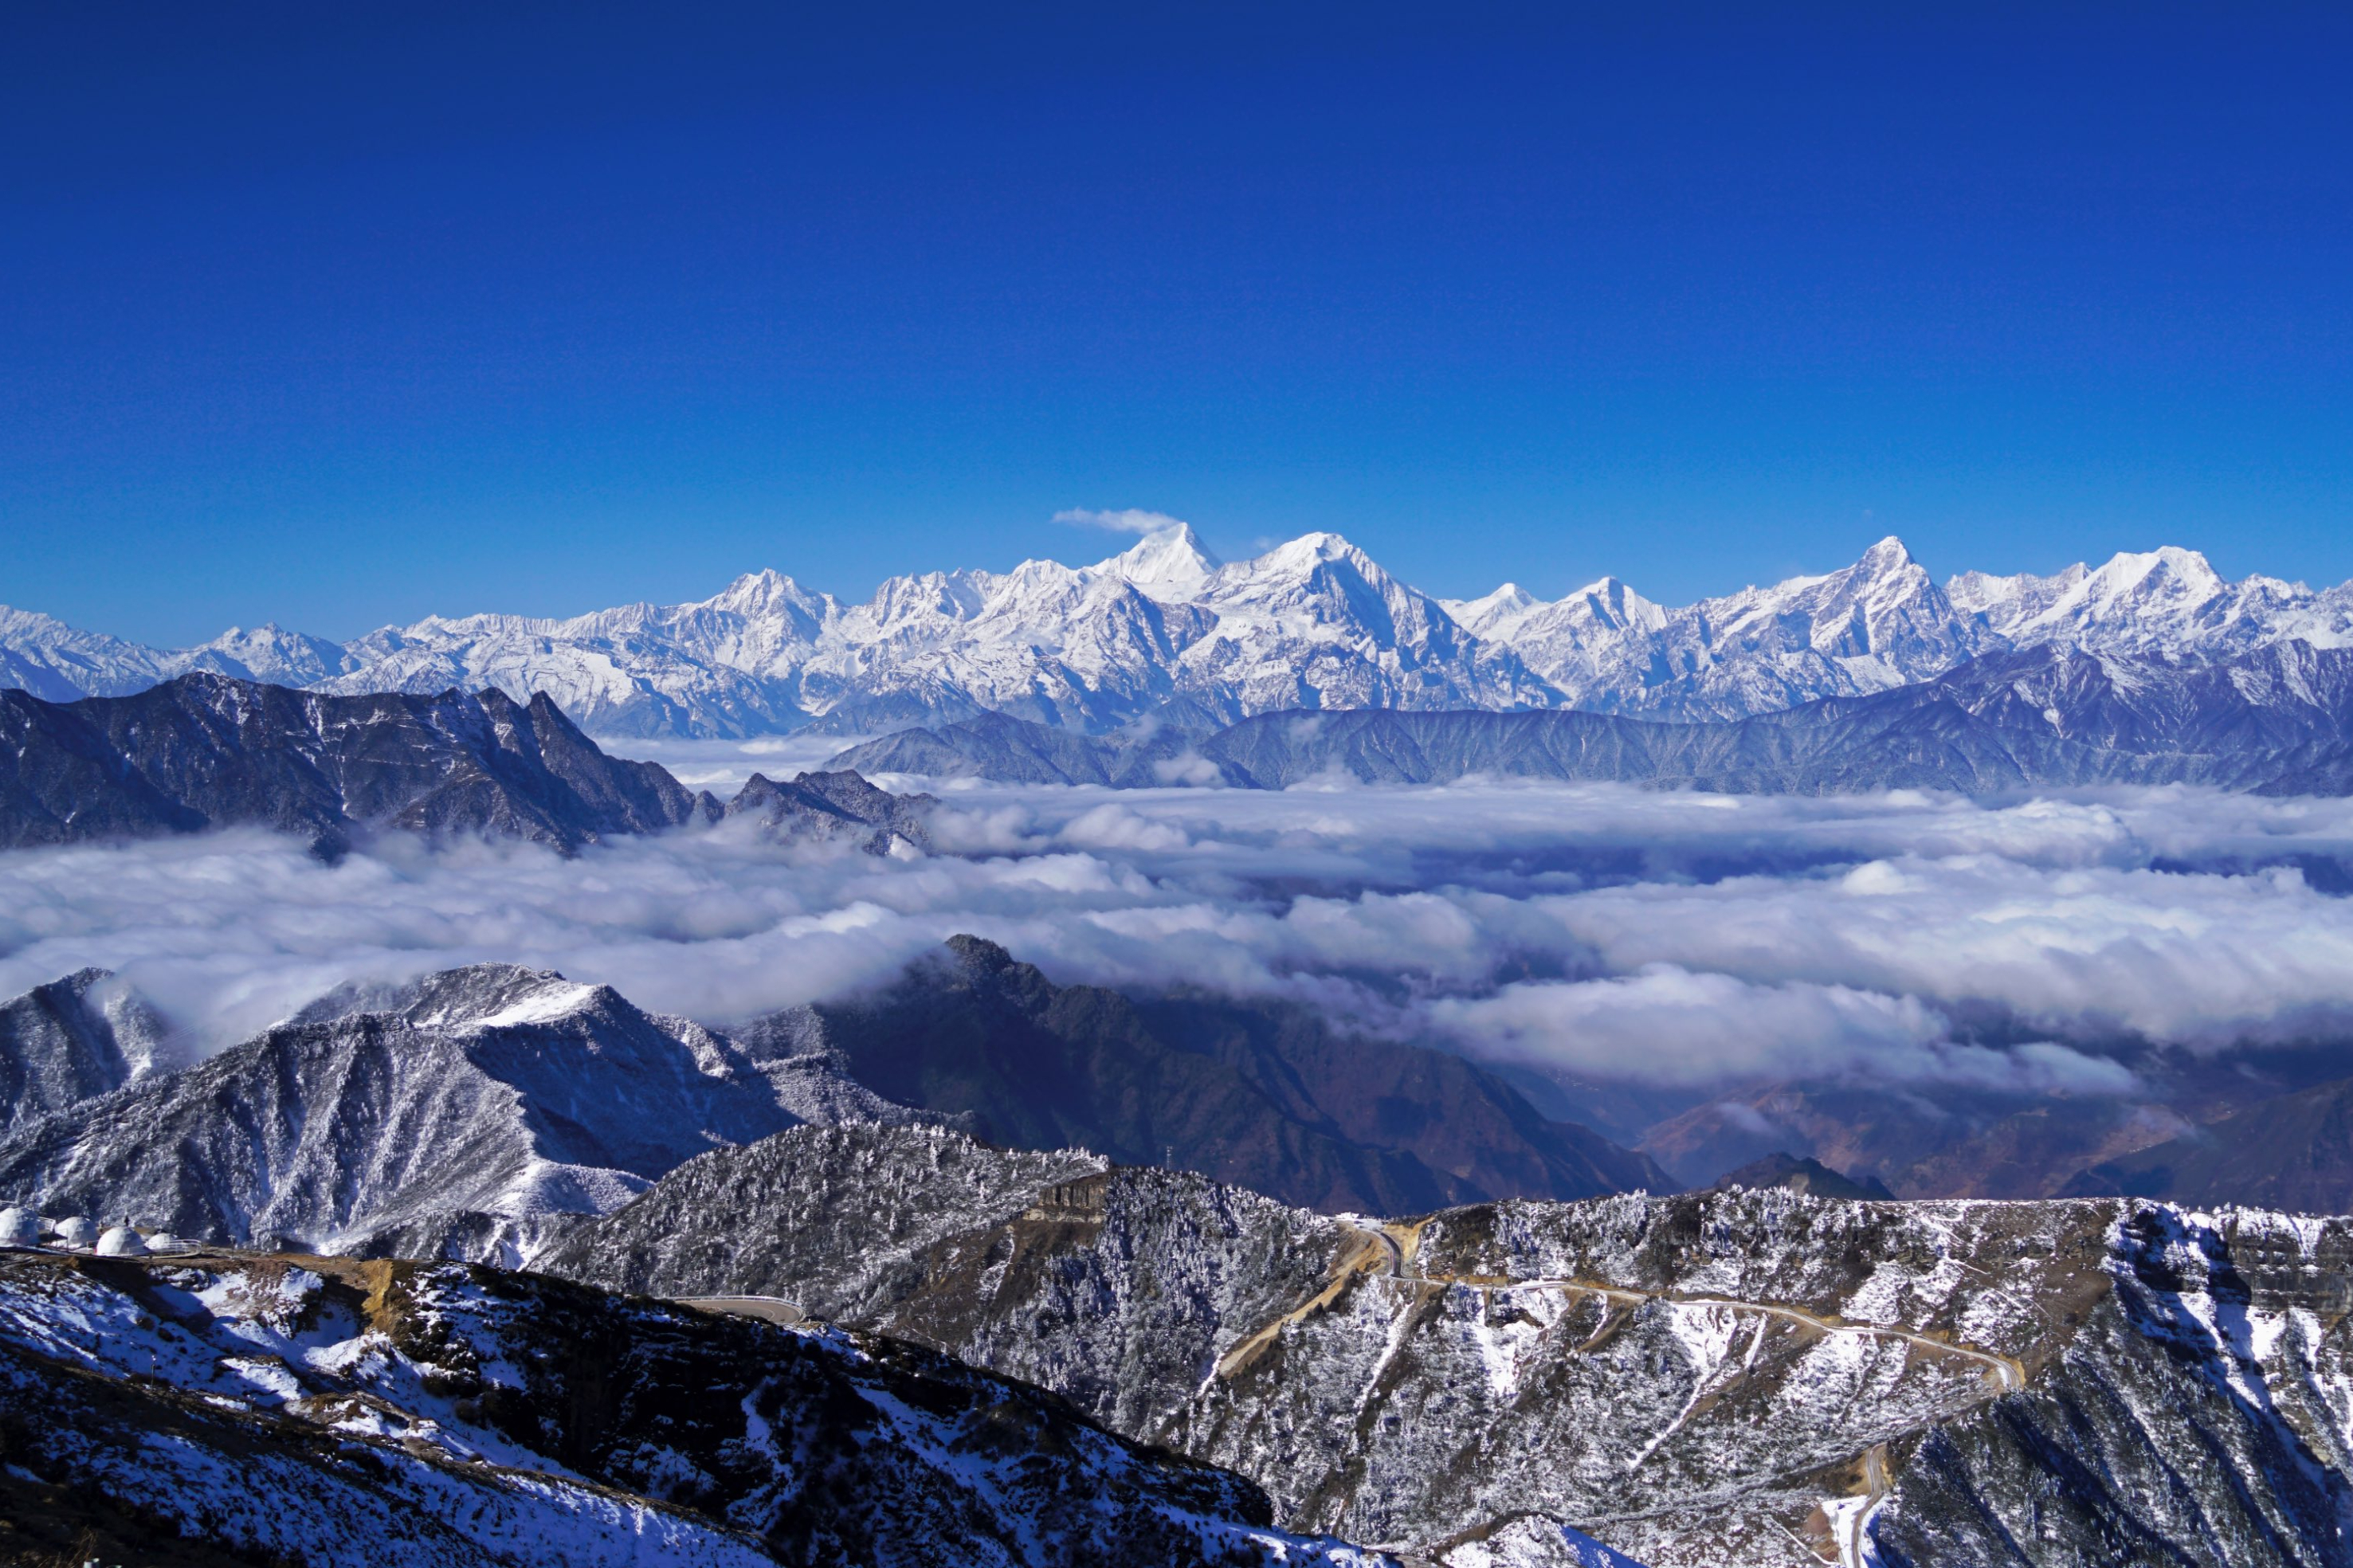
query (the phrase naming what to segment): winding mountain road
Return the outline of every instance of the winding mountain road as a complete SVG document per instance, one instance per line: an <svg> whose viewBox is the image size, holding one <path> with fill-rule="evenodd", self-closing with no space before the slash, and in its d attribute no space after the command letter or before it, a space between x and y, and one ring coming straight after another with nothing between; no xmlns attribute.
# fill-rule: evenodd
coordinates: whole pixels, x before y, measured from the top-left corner
<svg viewBox="0 0 2353 1568"><path fill-rule="evenodd" d="M1543 1289L1587 1293L1633 1305L1654 1300L1692 1307L1711 1307L1778 1318L1824 1334L1853 1334L1901 1340L1926 1352L1977 1363L1991 1370L2002 1393L2022 1390L2026 1380L2022 1363L2011 1357L1903 1328L1827 1317L1800 1308L1715 1296L1666 1291L1645 1291L1570 1278L1509 1280L1419 1272L1409 1268L1419 1246L1419 1226L1381 1226L1378 1229L1352 1226L1355 1234L1382 1247L1387 1264L1385 1277L1428 1284L1479 1289L1482 1291Z"/></svg>

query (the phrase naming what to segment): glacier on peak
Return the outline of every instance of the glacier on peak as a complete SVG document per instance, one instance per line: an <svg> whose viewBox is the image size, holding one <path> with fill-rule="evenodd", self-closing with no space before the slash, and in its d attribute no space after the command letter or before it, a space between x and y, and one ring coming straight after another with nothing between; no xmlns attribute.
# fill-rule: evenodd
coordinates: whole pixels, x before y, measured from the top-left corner
<svg viewBox="0 0 2353 1568"><path fill-rule="evenodd" d="M608 737L762 735L810 726L845 735L966 719L991 710L1079 731L1105 732L1165 711L1214 725L1293 708L1578 709L1655 719L1734 719L1928 680L1984 652L2065 643L2105 653L2207 663L2300 638L2322 648L2353 645L2353 584L2320 591L2267 576L2224 579L2200 552L2170 546L2044 575L1964 572L1940 584L1890 535L1849 566L1669 607L1608 575L1552 601L1509 583L1477 599L1435 599L1395 577L1340 533L1313 531L1246 560L1221 563L1188 524L1170 519L1090 566L1032 559L1002 573L969 568L892 577L858 603L812 590L774 569L745 574L704 601L622 605L565 618L438 614L339 644L267 625L181 650L154 649L0 606L0 682L52 700L131 693L194 669L345 694L499 688L518 698L543 690L587 731Z"/></svg>

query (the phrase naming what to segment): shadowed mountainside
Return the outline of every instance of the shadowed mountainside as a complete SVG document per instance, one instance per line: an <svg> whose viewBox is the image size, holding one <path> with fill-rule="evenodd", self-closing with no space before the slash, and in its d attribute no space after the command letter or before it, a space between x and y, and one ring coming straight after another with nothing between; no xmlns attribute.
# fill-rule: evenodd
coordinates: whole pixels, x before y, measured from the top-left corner
<svg viewBox="0 0 2353 1568"><path fill-rule="evenodd" d="M923 845L929 797L897 797L847 772L805 773L782 784L755 774L728 805L681 785L658 764L609 757L542 693L521 705L495 688L468 694L331 696L207 674L189 674L132 695L51 704L19 690L0 690L0 848L186 832L236 825L261 826L306 837L323 853L339 854L363 827L528 838L569 853L601 838L729 819L749 820L769 837L854 842L880 853L897 841Z"/></svg>
<svg viewBox="0 0 2353 1568"><path fill-rule="evenodd" d="M1123 1163L1177 1165L1322 1209L1398 1214L1490 1196L1572 1197L1675 1184L1651 1162L1575 1124L1547 1121L1494 1076L1449 1053L1337 1035L1298 1007L1185 995L1137 1000L1102 987L1058 986L990 942L957 936L938 959L916 964L900 983L862 997L792 1010L794 1026L812 1031L856 1079L887 1100L955 1116L987 1140L1024 1149L1089 1148Z"/></svg>

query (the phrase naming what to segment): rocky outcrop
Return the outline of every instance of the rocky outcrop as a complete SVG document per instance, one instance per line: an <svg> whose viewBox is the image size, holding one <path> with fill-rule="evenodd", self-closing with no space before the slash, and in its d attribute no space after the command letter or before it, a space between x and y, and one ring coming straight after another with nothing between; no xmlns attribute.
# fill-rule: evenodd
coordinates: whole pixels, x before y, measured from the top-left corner
<svg viewBox="0 0 2353 1568"><path fill-rule="evenodd" d="M19 1252L0 1254L0 1509L17 1544L36 1531L109 1562L364 1562L392 1568L554 1568L872 1564L879 1568L1008 1565L1366 1564L1368 1554L1270 1528L1268 1500L1241 1478L1109 1435L1053 1395L902 1342L633 1300L491 1268L284 1257L83 1260Z"/></svg>
<svg viewBox="0 0 2353 1568"><path fill-rule="evenodd" d="M736 1262L659 1241L640 1212L682 1220L662 1189L563 1242L549 1266L591 1278L622 1259L675 1290L746 1289L795 1298L1061 1392L1115 1429L1237 1468L1268 1489L1282 1521L1461 1563L1551 1560L1546 1528L1566 1523L1655 1568L1881 1563L2311 1564L2353 1562L2339 1533L2353 1470L2346 1310L2353 1305L2353 1221L2200 1215L2135 1201L1853 1204L1778 1189L1478 1205L1390 1224L1313 1215L1184 1173L1125 1169L1054 1181L1005 1167L1006 1187L1035 1184L1029 1203L1009 1217L1010 1190L961 1208L971 1227L955 1235L935 1185L917 1269L861 1275L827 1261L824 1241ZM758 1204L710 1223L756 1229L774 1213L853 1252L858 1230L890 1224L862 1199L893 1142L911 1170L939 1164L935 1134L876 1133L854 1149L802 1129L689 1168L706 1198L731 1190L723 1168L754 1161L770 1174Z"/></svg>

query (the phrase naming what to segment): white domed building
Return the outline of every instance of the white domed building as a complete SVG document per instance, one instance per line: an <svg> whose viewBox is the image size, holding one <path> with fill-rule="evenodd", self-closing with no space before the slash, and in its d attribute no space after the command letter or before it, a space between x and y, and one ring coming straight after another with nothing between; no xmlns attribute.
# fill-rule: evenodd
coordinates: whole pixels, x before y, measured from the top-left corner
<svg viewBox="0 0 2353 1568"><path fill-rule="evenodd" d="M118 1226L110 1228L99 1238L96 1247L97 1255L108 1257L136 1257L147 1255L150 1250L144 1239L137 1230L127 1226Z"/></svg>

